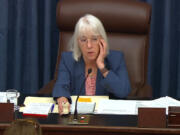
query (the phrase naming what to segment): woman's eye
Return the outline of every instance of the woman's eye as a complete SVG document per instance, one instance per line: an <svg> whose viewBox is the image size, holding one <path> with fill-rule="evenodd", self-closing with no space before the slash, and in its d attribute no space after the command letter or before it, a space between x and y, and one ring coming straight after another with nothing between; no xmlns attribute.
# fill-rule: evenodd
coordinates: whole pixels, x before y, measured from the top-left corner
<svg viewBox="0 0 180 135"><path fill-rule="evenodd" d="M81 39L82 42L86 42L86 39Z"/></svg>
<svg viewBox="0 0 180 135"><path fill-rule="evenodd" d="M97 41L97 38L92 38L93 41Z"/></svg>

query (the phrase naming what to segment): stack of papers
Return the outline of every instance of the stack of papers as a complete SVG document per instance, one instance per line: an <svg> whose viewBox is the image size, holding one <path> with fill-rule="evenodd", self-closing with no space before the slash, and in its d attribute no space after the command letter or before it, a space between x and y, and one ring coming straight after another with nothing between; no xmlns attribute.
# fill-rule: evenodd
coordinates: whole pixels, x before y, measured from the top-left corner
<svg viewBox="0 0 180 135"><path fill-rule="evenodd" d="M179 106L180 108L180 101L177 100L167 96L166 97L162 97L154 100L100 100L99 105L99 107L96 113L99 114L110 114L133 115L138 115L138 108L166 108L166 114L168 114L168 107L171 106Z"/></svg>
<svg viewBox="0 0 180 135"><path fill-rule="evenodd" d="M111 114L130 115L138 115L138 108L142 108L140 107L147 108L166 108L166 114L168 114L168 107L171 106L180 106L180 101L177 100L167 96L166 97L162 97L154 100L110 100L108 96L80 96L80 98L89 98L87 99L82 99L80 100L85 102L78 102L77 107L78 113L86 113L105 114ZM52 97L26 97L24 103L26 107L25 108L20 107L20 112L24 112L24 108L25 109L25 114L27 110L28 113L38 113L43 112L47 115L51 109L49 109L51 105L54 104L55 104L55 106L53 112L54 113L58 113L58 106L55 102ZM74 113L74 104L77 96L71 96L73 102L72 102L70 111L72 112L70 113ZM35 104L29 106L30 103L40 103L35 106L33 105ZM47 106L44 104L42 103L48 103ZM37 111L38 112L34 112L36 109ZM43 110L46 109L48 110ZM32 108L33 106L33 110Z"/></svg>
<svg viewBox="0 0 180 135"><path fill-rule="evenodd" d="M78 114L90 114L94 113L95 105L96 105L95 102L78 102L77 105L77 110ZM70 112L73 113L74 113L75 107L75 103L74 101L71 105Z"/></svg>
<svg viewBox="0 0 180 135"><path fill-rule="evenodd" d="M92 101L90 102L95 102L95 111L94 109L95 113L98 109L99 108L99 104L100 100L109 100L109 96L80 96L78 101L78 102L82 101L80 99L89 99ZM71 96L72 101L75 102L77 97L78 96Z"/></svg>
<svg viewBox="0 0 180 135"><path fill-rule="evenodd" d="M171 106L179 106L180 108L180 101L177 100L171 97L165 96L166 97L162 97L151 101L147 101L137 102L137 107L146 107L161 108L166 108L166 114L168 114L168 107Z"/></svg>
<svg viewBox="0 0 180 135"><path fill-rule="evenodd" d="M99 105L99 107L96 113L99 114L135 114L136 112L135 113L136 109L136 102L134 102L126 100L100 100Z"/></svg>
<svg viewBox="0 0 180 135"><path fill-rule="evenodd" d="M23 113L23 115L27 115L42 116L46 116L51 112L52 112L54 108L54 104L52 103L30 103L24 108Z"/></svg>

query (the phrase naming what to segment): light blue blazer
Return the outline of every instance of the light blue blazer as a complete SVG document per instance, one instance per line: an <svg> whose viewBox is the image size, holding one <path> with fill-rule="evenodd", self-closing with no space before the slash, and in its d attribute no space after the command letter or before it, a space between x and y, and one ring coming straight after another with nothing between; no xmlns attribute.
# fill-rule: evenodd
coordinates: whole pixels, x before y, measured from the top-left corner
<svg viewBox="0 0 180 135"><path fill-rule="evenodd" d="M108 95L110 94L115 96L119 98L126 98L129 93L131 89L127 71L124 59L122 53L118 51L110 51L105 60L106 67L109 71L108 75L104 78L99 69L97 73L96 86L96 95ZM76 95L79 93L80 89L82 89L80 95L85 95L85 87L84 83L85 77L85 64L83 58L81 58L78 62L74 60L72 52L63 52L62 54L60 63L58 71L58 78L55 84L53 91L53 97L55 98L64 96L70 99L71 94L72 95Z"/></svg>

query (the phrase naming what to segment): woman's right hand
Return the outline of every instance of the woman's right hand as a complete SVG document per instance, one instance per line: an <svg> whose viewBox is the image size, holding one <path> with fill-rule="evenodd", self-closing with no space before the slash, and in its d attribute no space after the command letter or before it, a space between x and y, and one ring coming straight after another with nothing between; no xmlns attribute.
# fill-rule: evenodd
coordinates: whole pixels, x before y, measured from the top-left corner
<svg viewBox="0 0 180 135"><path fill-rule="evenodd" d="M99 55L96 60L97 67L101 70L102 69L105 67L104 60L107 55L107 44L104 39L100 38L102 39L99 39L99 46L100 50Z"/></svg>
<svg viewBox="0 0 180 135"><path fill-rule="evenodd" d="M60 115L61 115L65 114L63 112L63 105L66 104L69 106L67 108L69 113L70 109L70 105L67 98L65 97L59 97L57 100L58 106L58 110Z"/></svg>

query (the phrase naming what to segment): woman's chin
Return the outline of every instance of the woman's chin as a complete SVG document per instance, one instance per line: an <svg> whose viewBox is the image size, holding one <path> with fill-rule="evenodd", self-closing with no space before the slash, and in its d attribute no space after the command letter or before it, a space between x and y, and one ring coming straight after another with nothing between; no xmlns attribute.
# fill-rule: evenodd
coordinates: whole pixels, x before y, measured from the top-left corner
<svg viewBox="0 0 180 135"><path fill-rule="evenodd" d="M96 61L97 57L97 55L93 54L88 54L90 55L86 55L86 60L91 61Z"/></svg>
<svg viewBox="0 0 180 135"><path fill-rule="evenodd" d="M95 61L96 59L96 57L94 56L88 57L88 60L91 61Z"/></svg>

